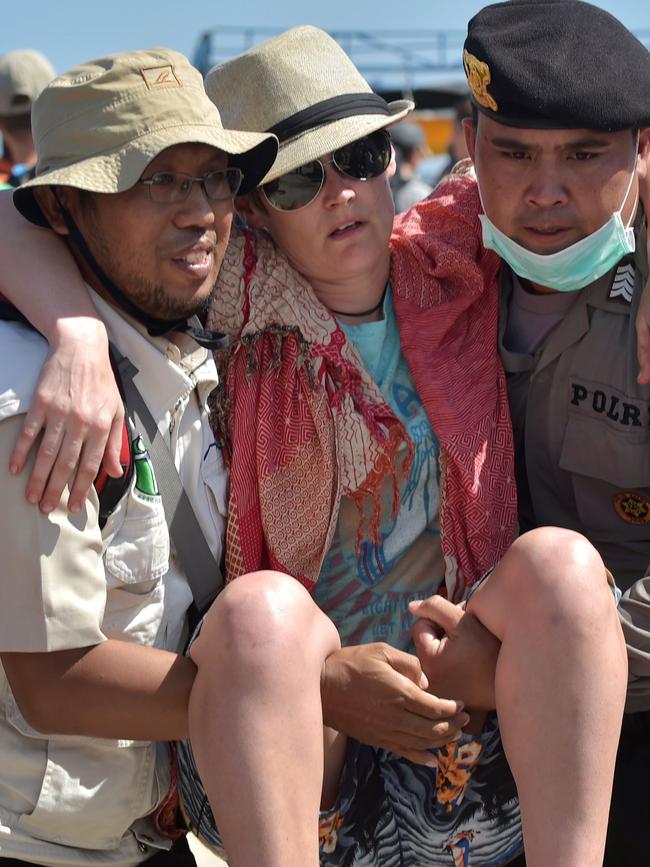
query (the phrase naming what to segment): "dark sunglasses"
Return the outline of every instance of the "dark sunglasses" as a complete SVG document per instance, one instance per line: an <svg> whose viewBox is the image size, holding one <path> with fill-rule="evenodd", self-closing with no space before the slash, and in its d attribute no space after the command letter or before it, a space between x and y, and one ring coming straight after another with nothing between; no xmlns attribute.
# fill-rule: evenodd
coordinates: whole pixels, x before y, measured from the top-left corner
<svg viewBox="0 0 650 867"><path fill-rule="evenodd" d="M262 190L266 199L273 208L283 211L294 211L305 207L315 200L322 188L325 180L325 166L332 164L341 175L363 181L378 177L386 171L391 159L391 139L387 131L382 129L357 140L334 151L331 160L324 162L316 159L262 186Z"/></svg>

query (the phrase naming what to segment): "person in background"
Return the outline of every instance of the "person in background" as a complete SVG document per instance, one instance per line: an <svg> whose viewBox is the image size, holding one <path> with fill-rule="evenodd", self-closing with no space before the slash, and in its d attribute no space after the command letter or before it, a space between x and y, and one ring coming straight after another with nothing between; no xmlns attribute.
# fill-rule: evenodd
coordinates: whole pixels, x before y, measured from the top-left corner
<svg viewBox="0 0 650 867"><path fill-rule="evenodd" d="M452 125L452 130L447 153L447 159L438 174L434 182L434 186L450 173L455 165L468 157L468 153L464 128L464 120L472 115L471 101L468 96L455 104L454 109L454 115Z"/></svg>
<svg viewBox="0 0 650 867"><path fill-rule="evenodd" d="M418 168L426 152L426 141L423 129L420 125L414 122L404 121L391 127L391 138L395 149L397 169L391 181L391 185L395 202L395 208L398 213L408 210L412 205L429 195L433 188L418 175Z"/></svg>
<svg viewBox="0 0 650 867"><path fill-rule="evenodd" d="M32 104L47 84L54 78L55 72L48 60L39 52L31 50L19 50L10 52L0 57L0 132L3 144L3 152L0 158L0 182L14 187L33 177L37 157L31 129L31 114Z"/></svg>

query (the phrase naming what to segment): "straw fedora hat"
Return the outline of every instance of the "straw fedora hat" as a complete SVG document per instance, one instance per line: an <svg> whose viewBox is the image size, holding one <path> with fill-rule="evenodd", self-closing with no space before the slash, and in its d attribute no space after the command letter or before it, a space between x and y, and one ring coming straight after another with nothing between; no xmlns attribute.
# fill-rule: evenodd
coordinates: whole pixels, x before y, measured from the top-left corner
<svg viewBox="0 0 650 867"><path fill-rule="evenodd" d="M399 121L413 109L414 105L410 100L399 100L388 103L375 93L336 41L325 32L312 26L300 26L263 42L233 59L215 67L207 74L205 84L208 95L218 107L226 123L239 129L260 132L273 132L281 140L277 160L263 181L268 182L365 135Z"/></svg>
<svg viewBox="0 0 650 867"><path fill-rule="evenodd" d="M168 49L158 48L112 55L80 65L58 77L45 88L33 105L32 124L38 159L35 178L14 191L14 204L25 217L40 225L48 225L33 195L35 186L62 185L99 193L120 193L133 187L151 161L166 148L179 144L198 143L210 145L230 155L229 164L240 167L244 174L242 193L254 189L268 171L276 155L278 142L272 135L224 128L219 111L206 95L201 75L182 54Z"/></svg>

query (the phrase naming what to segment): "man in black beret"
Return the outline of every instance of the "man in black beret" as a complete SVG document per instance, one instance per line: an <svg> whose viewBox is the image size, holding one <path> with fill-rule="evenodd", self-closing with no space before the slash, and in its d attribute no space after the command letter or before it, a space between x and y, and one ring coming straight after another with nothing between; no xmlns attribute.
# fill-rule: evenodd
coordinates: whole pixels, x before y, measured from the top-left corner
<svg viewBox="0 0 650 867"><path fill-rule="evenodd" d="M650 53L618 20L605 11L580 0L513 0L485 7L470 21L463 56L474 109L474 119L466 125L467 146L474 162L483 212L480 217L484 245L502 256L499 348L506 371L515 439L521 531L548 524L570 528L585 534L599 551L624 594L620 609L630 663L630 685L615 782L605 864L609 867L649 863L650 826L646 818L650 772L650 578L643 578L650 563L650 386L637 381L635 317L648 273L645 213L639 203L639 183L646 181L646 159L650 151Z"/></svg>

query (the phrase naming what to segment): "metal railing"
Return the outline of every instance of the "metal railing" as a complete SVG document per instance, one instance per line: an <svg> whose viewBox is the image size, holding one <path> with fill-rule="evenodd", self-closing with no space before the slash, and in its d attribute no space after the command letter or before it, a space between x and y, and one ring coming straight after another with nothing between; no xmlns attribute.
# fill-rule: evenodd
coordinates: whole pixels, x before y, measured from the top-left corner
<svg viewBox="0 0 650 867"><path fill-rule="evenodd" d="M464 77L462 69L462 48L465 36L465 30L337 30L331 32L376 92L395 98L399 95L414 96L417 104L434 108L438 106L442 93L442 104L452 105L464 88ZM211 28L200 34L194 54L193 64L205 74L212 66L236 55L287 28L223 26ZM650 30L641 30L635 34L650 51Z"/></svg>
<svg viewBox="0 0 650 867"><path fill-rule="evenodd" d="M460 30L338 30L331 33L362 73L377 90L388 87L408 91L440 74L459 77L462 73L462 49L465 33ZM214 65L225 60L282 31L282 28L255 27L216 27L205 31L200 35L194 55L194 63L204 74Z"/></svg>

